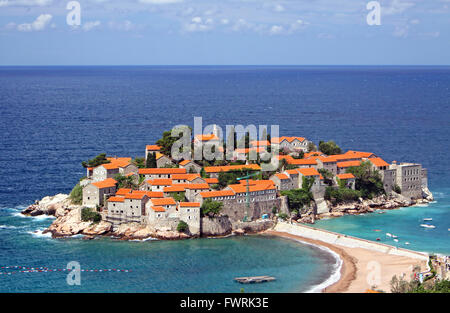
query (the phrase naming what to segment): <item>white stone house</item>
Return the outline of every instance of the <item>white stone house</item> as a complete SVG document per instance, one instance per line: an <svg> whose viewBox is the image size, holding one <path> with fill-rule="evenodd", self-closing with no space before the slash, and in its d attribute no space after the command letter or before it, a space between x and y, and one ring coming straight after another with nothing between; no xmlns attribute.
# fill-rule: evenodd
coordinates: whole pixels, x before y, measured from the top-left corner
<svg viewBox="0 0 450 313"><path fill-rule="evenodd" d="M200 173L202 167L196 163L191 160L184 160L179 163L180 168L182 168L186 169L187 173Z"/></svg>
<svg viewBox="0 0 450 313"><path fill-rule="evenodd" d="M82 202L83 206L93 208L104 205L105 197L115 194L117 181L111 178L106 179L98 182L94 182L87 185L83 188L83 200Z"/></svg>

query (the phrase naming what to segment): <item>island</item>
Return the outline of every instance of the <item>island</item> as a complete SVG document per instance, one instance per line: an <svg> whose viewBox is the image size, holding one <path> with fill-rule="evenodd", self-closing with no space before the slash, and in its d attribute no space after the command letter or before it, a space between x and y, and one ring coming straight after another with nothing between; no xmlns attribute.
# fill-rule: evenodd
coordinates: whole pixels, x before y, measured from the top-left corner
<svg viewBox="0 0 450 313"><path fill-rule="evenodd" d="M207 148L223 154L226 158L196 160L187 158L176 160L171 152L176 139L168 131L154 144L145 146L145 156L136 158L99 155L82 163L86 173L69 195L48 196L28 207L21 213L33 216L45 214L57 217L46 231L54 237L67 237L82 234L89 240L101 235L124 240L165 239L169 240L263 232L274 228L277 222L283 221L291 223L314 224L316 220L350 214L372 213L381 210L393 209L433 201L433 196L428 189L427 171L420 163L395 162L388 163L375 153L350 150L345 152L333 141L320 141L318 146L304 137L272 137L265 132L259 141L247 132L229 148L214 127L213 133L196 135L190 138L192 150ZM259 156L267 153L275 156L277 166L271 171L262 171L263 158ZM237 138L233 133L227 138Z"/></svg>

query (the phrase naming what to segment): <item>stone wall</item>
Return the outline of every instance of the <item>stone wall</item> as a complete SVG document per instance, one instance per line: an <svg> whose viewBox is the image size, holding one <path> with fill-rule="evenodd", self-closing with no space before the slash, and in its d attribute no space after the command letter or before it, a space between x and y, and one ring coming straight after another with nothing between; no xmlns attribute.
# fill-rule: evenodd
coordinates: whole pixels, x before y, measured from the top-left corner
<svg viewBox="0 0 450 313"><path fill-rule="evenodd" d="M231 202L229 203L224 201L224 206L221 213L225 215L228 215L231 221L242 221L247 214L248 219L255 220L261 218L263 214L267 214L272 217L272 208L276 206L279 210L281 206L281 200L278 198L275 199L266 201L252 202L250 203L250 207L247 209L246 203L241 203Z"/></svg>
<svg viewBox="0 0 450 313"><path fill-rule="evenodd" d="M201 218L201 236L223 236L231 234L232 230L232 224L227 216L219 216L213 218L209 217L205 217Z"/></svg>

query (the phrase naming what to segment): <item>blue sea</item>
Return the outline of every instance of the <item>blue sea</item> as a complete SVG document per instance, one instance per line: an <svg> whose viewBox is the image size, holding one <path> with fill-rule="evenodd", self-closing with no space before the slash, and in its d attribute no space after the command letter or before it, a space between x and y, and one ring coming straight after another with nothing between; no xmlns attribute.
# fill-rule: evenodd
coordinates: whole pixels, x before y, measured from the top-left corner
<svg viewBox="0 0 450 313"><path fill-rule="evenodd" d="M242 286L232 281L235 276L270 275L278 277L275 282L244 286L245 292L293 292L310 290L325 281L333 273L335 260L329 253L316 248L280 238L256 236L166 242L162 241L129 242L101 239L88 241L80 238L64 239L51 239L40 232L52 222L52 218L28 218L19 216L18 211L44 196L68 192L85 173L80 163L102 152L119 156L144 156L145 145L154 143L163 132L178 124L193 125L194 116L203 117L203 124L234 125L279 125L281 135L302 136L314 141L334 139L342 148L374 152L389 162L393 160L419 162L428 169L430 189L437 200L429 205L405 208L384 213L319 221L318 227L369 239L380 238L383 242L394 244L385 236L386 232L399 235L399 246L420 251L450 254L450 67L336 67L264 66L190 67L186 66L144 67L0 67L0 205L0 267L16 266L64 269L69 261L78 261L82 268L96 271L82 272L81 286L68 286L64 271L23 273L14 268L1 268L0 292L239 292ZM424 229L419 226L423 218L433 218L434 229ZM120 268L128 272L108 271Z"/></svg>

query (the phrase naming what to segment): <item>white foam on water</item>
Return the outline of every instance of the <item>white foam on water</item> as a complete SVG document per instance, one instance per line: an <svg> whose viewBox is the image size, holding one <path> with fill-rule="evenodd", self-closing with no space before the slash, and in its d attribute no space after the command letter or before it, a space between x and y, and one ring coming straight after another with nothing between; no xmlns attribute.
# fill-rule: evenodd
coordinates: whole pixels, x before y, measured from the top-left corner
<svg viewBox="0 0 450 313"><path fill-rule="evenodd" d="M50 232L45 234L43 234L43 231L46 229L37 229L39 230L31 231L26 232L34 237L39 238L51 238L51 236L52 236Z"/></svg>
<svg viewBox="0 0 450 313"><path fill-rule="evenodd" d="M325 281L312 287L308 290L304 293L320 293L324 289L332 285L340 280L341 276L341 270L343 263L343 261L337 253L327 247L319 245L314 244L297 239L292 239L303 244L313 246L332 255L336 262L333 266L333 269L331 274Z"/></svg>

